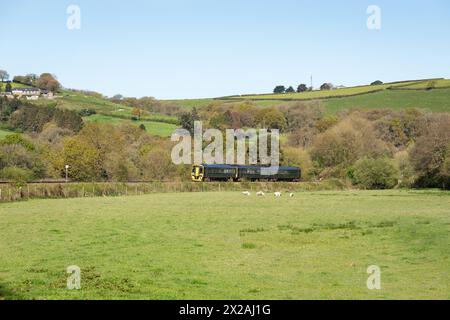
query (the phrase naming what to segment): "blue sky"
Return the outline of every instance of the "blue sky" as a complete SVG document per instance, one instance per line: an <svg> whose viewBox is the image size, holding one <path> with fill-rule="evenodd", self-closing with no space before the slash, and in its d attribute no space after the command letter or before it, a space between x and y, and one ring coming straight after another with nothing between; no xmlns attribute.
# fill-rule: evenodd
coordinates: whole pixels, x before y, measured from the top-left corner
<svg viewBox="0 0 450 320"><path fill-rule="evenodd" d="M48 72L55 73L65 87L94 90L109 95L120 93L127 96L153 96L161 99L215 97L224 95L269 92L278 84L296 86L300 83L308 83L312 73L315 87L325 82L348 86L369 83L377 78L385 81L437 77L450 77L450 2L446 0L370 0L321 1L207 0L124 1L88 0L54 1L49 0L2 0L0 6L0 69L5 69L12 75ZM72 4L78 5L81 10L81 30L67 30L67 7ZM381 8L381 30L374 31L367 28L367 7L373 4Z"/></svg>

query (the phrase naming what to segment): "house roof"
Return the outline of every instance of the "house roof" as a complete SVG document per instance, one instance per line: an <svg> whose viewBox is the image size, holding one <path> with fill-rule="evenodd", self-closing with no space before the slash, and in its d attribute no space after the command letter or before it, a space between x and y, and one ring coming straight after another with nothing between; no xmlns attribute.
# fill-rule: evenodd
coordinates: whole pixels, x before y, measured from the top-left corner
<svg viewBox="0 0 450 320"><path fill-rule="evenodd" d="M37 88L13 88L12 91L20 91L24 92L31 91L41 91Z"/></svg>

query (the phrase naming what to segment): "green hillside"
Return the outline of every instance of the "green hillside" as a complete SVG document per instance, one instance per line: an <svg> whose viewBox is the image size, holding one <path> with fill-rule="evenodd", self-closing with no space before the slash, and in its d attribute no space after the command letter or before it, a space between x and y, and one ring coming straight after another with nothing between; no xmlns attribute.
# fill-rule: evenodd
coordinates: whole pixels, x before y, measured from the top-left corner
<svg viewBox="0 0 450 320"><path fill-rule="evenodd" d="M161 114L147 113L142 116L140 121L131 121L133 116L132 112L133 108L120 104L115 103L99 95L90 94L86 94L80 91L65 90L61 90L56 99L52 100L39 100L35 103L42 105L49 105L72 110L79 111L89 109L94 110L97 114L83 118L85 122L109 122L116 124L127 122L137 126L144 124L148 133L155 135L165 137L170 135L177 127L177 118Z"/></svg>
<svg viewBox="0 0 450 320"><path fill-rule="evenodd" d="M387 90L370 94L343 98L338 98L323 100L322 102L328 113L333 114L343 109L356 108L368 109L383 108L397 109L414 108L426 109L435 112L450 112L450 89L437 89L429 91L423 90Z"/></svg>
<svg viewBox="0 0 450 320"><path fill-rule="evenodd" d="M4 138L8 135L14 134L14 132L9 130L4 129L0 129L0 140Z"/></svg>
<svg viewBox="0 0 450 320"><path fill-rule="evenodd" d="M262 107L294 104L300 102L319 100L324 106L329 114L334 114L343 109L358 108L364 109L387 108L395 109L412 108L426 109L435 112L450 112L450 79L432 79L403 81L388 83L380 85L370 85L351 87L333 90L319 90L301 93L247 95L222 97L214 99L180 100L170 100L170 103L189 109L195 106L200 108L214 101L216 103L236 103L248 101Z"/></svg>
<svg viewBox="0 0 450 320"><path fill-rule="evenodd" d="M97 113L114 117L129 118L130 120L132 116L132 108L124 105L115 103L103 97L86 94L69 90L63 90L58 94L58 98L54 100L39 100L39 104L49 105L56 104L56 107L79 111L86 109L94 109ZM175 122L177 118L164 115L156 114L147 114L143 117L147 120L167 122Z"/></svg>
<svg viewBox="0 0 450 320"><path fill-rule="evenodd" d="M147 132L153 135L164 137L168 137L172 134L174 130L176 130L178 126L173 124L166 123L153 121L144 120L140 121L133 121L116 117L105 115L100 114L96 114L88 117L84 117L83 120L86 122L106 122L110 123L114 125L119 125L123 123L127 123L139 126L142 124L145 126Z"/></svg>
<svg viewBox="0 0 450 320"><path fill-rule="evenodd" d="M380 85L366 85L330 90L318 90L300 93L247 95L223 97L212 99L197 99L163 100L159 101L164 105L181 107L179 108L189 110L195 107L200 109L212 103L225 104L233 104L248 101L262 107L285 105L291 105L296 103L319 100L326 109L328 114L335 114L341 110L355 108L366 109L387 108L394 109L415 108L426 109L433 112L450 112L450 79L437 78L435 79L412 80L387 83ZM138 126L143 123L149 133L164 137L169 136L177 126L177 117L152 113L147 113L142 116L140 121L131 121L133 116L132 112L133 108L113 102L99 94L63 89L58 94L56 99L52 100L43 99L33 102L42 105L47 105L79 111L87 109L95 110L96 114L89 117L84 117L85 122L109 122L116 124L128 122ZM13 83L13 87L24 87L24 85ZM0 131L0 137L5 136L7 131Z"/></svg>

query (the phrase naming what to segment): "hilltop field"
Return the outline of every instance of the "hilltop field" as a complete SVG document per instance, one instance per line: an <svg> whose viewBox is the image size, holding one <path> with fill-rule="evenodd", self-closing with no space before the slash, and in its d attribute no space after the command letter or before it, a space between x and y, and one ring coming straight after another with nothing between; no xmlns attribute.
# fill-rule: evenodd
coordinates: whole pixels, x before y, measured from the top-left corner
<svg viewBox="0 0 450 320"><path fill-rule="evenodd" d="M448 271L450 239L450 194L445 191L345 191L299 192L294 198L244 197L238 192L174 193L112 198L108 197L75 199L41 200L0 204L0 299L274 299L449 299L450 276ZM81 290L68 290L66 267L77 264L81 269ZM367 267L377 265L381 271L381 290L368 290L366 283L368 278Z"/></svg>
<svg viewBox="0 0 450 320"><path fill-rule="evenodd" d="M433 79L429 80L404 81L377 85L371 85L351 87L332 90L316 90L311 92L295 93L250 95L232 96L213 99L169 100L168 102L180 105L187 109L205 106L213 102L222 103L233 103L245 101L249 101L261 106L266 106L289 105L297 102L301 102L319 100L326 109L328 114L335 114L341 110L354 108L369 109L383 108L396 109L414 108L425 109L434 112L450 112L450 80L446 79Z"/></svg>

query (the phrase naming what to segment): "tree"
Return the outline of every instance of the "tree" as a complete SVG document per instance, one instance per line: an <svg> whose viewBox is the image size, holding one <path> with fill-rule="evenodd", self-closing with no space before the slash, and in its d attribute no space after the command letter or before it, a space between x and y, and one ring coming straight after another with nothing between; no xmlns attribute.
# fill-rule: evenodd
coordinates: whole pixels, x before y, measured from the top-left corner
<svg viewBox="0 0 450 320"><path fill-rule="evenodd" d="M70 164L69 178L79 181L97 181L101 176L101 159L100 150L96 149L94 145L85 142L81 139L77 137L67 139L64 145L63 154L64 164Z"/></svg>
<svg viewBox="0 0 450 320"><path fill-rule="evenodd" d="M281 85L277 86L276 86L273 92L276 94L278 94L285 93L286 91L286 90L285 86Z"/></svg>
<svg viewBox="0 0 450 320"><path fill-rule="evenodd" d="M301 168L302 178L304 180L310 178L310 174L312 170L313 165L308 152L301 148L286 147L282 149L282 156L283 160L282 161L283 165L292 166L297 166Z"/></svg>
<svg viewBox="0 0 450 320"><path fill-rule="evenodd" d="M114 96L110 98L110 100L116 103L120 103L122 102L124 98L123 95L119 94L118 94L114 95Z"/></svg>
<svg viewBox="0 0 450 320"><path fill-rule="evenodd" d="M346 119L315 138L311 152L312 159L322 168L334 168L337 170L345 170L359 159L365 156L372 158L376 158L391 155L390 150L384 142L376 138L374 131L371 124L368 120L356 117Z"/></svg>
<svg viewBox="0 0 450 320"><path fill-rule="evenodd" d="M329 83L325 83L321 85L320 90L331 90L333 88L333 84Z"/></svg>
<svg viewBox="0 0 450 320"><path fill-rule="evenodd" d="M299 93L308 91L308 88L306 84L300 84L297 89L298 94Z"/></svg>
<svg viewBox="0 0 450 320"><path fill-rule="evenodd" d="M324 116L325 110L320 104L314 103L298 103L291 106L284 106L279 109L283 112L287 122L287 129L291 131L296 129L308 127L314 127L317 121Z"/></svg>
<svg viewBox="0 0 450 320"><path fill-rule="evenodd" d="M258 111L255 118L256 123L258 123L261 128L272 129L278 129L282 131L286 130L286 120L283 113L277 109L273 108L263 108Z"/></svg>
<svg viewBox="0 0 450 320"><path fill-rule="evenodd" d="M353 167L349 171L349 175L353 183L353 184L362 186L368 189L390 189L394 187L398 184L400 173L393 160L386 158L371 159L369 158L364 158L357 161Z"/></svg>
<svg viewBox="0 0 450 320"><path fill-rule="evenodd" d="M372 86L377 85L381 85L384 83L382 81L378 80L375 81L371 83Z"/></svg>
<svg viewBox="0 0 450 320"><path fill-rule="evenodd" d="M10 79L9 78L9 73L8 75L7 71L3 70L0 70L0 78L2 83L6 80Z"/></svg>
<svg viewBox="0 0 450 320"><path fill-rule="evenodd" d="M136 107L132 109L132 115L138 119L136 120L140 120L141 118L142 110L139 108Z"/></svg>
<svg viewBox="0 0 450 320"><path fill-rule="evenodd" d="M49 73L43 73L39 78L36 83L39 88L43 90L48 90L54 92L55 92L60 89L61 84L57 81L55 76Z"/></svg>
<svg viewBox="0 0 450 320"><path fill-rule="evenodd" d="M185 112L180 114L179 117L179 121L182 127L183 128L187 130L192 134L194 133L194 122L199 120L200 119L197 112L196 108L194 107L192 111L193 112Z"/></svg>
<svg viewBox="0 0 450 320"><path fill-rule="evenodd" d="M291 85L290 87L286 89L286 93L294 93L295 91L293 87Z"/></svg>
<svg viewBox="0 0 450 320"><path fill-rule="evenodd" d="M418 139L411 152L411 161L418 177L417 184L424 187L439 187L448 188L450 185L450 178L445 174L448 163L448 158L450 147L450 115L442 114L435 117L428 127L427 133Z"/></svg>

